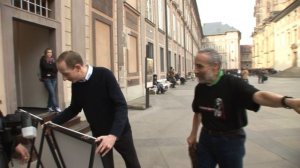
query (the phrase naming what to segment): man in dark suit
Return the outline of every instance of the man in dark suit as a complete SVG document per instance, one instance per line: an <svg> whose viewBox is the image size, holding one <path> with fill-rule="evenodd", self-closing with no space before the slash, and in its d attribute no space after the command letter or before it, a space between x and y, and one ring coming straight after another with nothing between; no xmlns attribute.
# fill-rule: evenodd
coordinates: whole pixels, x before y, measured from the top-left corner
<svg viewBox="0 0 300 168"><path fill-rule="evenodd" d="M110 168L114 167L113 158L113 153L111 149L114 147L122 156L126 163L126 167L135 168L140 168L140 166L133 142L132 133L128 117L127 103L117 81L116 81L115 77L111 71L102 67L93 67L89 65L85 65L80 55L73 51L64 51L58 58L56 63L58 71L63 75L63 79L72 82L72 93L71 104L61 113L56 116L52 121L53 123L61 124L69 120L74 117L83 109L84 113L89 124L93 135L99 143L96 152L102 155L104 167L108 167Z"/></svg>

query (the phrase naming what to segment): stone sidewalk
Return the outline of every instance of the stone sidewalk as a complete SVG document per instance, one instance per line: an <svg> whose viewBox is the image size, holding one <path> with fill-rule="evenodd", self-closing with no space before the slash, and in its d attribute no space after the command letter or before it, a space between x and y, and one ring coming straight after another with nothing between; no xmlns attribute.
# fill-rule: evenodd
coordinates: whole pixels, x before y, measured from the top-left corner
<svg viewBox="0 0 300 168"><path fill-rule="evenodd" d="M188 156L186 139L190 132L193 114L191 107L194 89L197 81L188 81L185 85L179 86L175 89L171 89L162 95L150 95L150 103L151 107L145 110L129 110L129 117L132 127L135 144L142 168L190 168L191 164ZM244 161L244 168L300 168L300 115L291 110L280 108L276 108L262 107L258 113L248 111L249 123L246 129L247 134L246 149L246 155ZM270 78L265 84L257 84L257 77L250 77L250 83L262 90L271 91L290 96L296 97L300 97L300 92L299 88L300 78ZM124 162L118 153L114 150L115 168L125 168ZM140 106L144 104L145 98L141 98L127 103L133 106ZM16 160L15 167L20 168L25 168L25 165L20 166Z"/></svg>
<svg viewBox="0 0 300 168"><path fill-rule="evenodd" d="M134 140L141 164L143 168L186 168L191 167L187 151L186 137L189 135L191 127L193 113L191 109L191 104L193 97L193 91L197 81L188 81L186 85L180 86L174 89L171 89L162 95L150 95L150 103L151 107L145 110L129 110L129 116L133 131ZM249 168L300 168L300 115L291 110L280 108L261 107L261 110L257 113L248 111L249 123L246 129L247 134L246 149L246 155L244 161L244 167ZM257 84L257 77L250 77L250 83L262 90L271 91L295 97L300 97L300 92L299 88L300 78L270 78L265 84ZM115 151L115 162L117 168L121 168L125 167L124 163L119 154ZM140 98L132 102L127 103L133 105L139 101L139 104L143 104L144 98Z"/></svg>

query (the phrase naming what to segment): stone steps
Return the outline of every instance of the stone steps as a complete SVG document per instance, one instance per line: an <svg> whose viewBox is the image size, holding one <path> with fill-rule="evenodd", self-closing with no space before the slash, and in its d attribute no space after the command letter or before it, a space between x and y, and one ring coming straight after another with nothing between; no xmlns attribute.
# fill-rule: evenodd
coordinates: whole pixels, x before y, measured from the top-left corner
<svg viewBox="0 0 300 168"><path fill-rule="evenodd" d="M300 76L300 67L293 67L286 69L275 74L269 76L275 77L279 77L292 78L299 78Z"/></svg>

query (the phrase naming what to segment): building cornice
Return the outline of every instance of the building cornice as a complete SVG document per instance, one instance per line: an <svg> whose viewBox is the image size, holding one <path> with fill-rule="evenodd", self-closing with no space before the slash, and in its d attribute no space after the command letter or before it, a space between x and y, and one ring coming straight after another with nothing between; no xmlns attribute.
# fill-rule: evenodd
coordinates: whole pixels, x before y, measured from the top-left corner
<svg viewBox="0 0 300 168"><path fill-rule="evenodd" d="M283 18L284 17L299 6L300 6L300 0L296 0L286 8L283 10L273 18L272 17L271 21L276 22Z"/></svg>

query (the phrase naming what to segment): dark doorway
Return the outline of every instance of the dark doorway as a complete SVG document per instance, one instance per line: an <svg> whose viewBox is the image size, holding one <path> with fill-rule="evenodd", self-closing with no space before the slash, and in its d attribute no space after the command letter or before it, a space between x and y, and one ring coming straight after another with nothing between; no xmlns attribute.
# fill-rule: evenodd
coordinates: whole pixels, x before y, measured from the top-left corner
<svg viewBox="0 0 300 168"><path fill-rule="evenodd" d="M45 49L49 47L53 49L55 56L55 49L51 46L54 46L54 30L49 28L26 22L17 20L14 20L13 24L14 32L14 48L15 70L16 74L10 74L15 75L16 81L17 105L19 107L35 107L44 108L47 106L48 94L42 82L39 81L39 61Z"/></svg>

